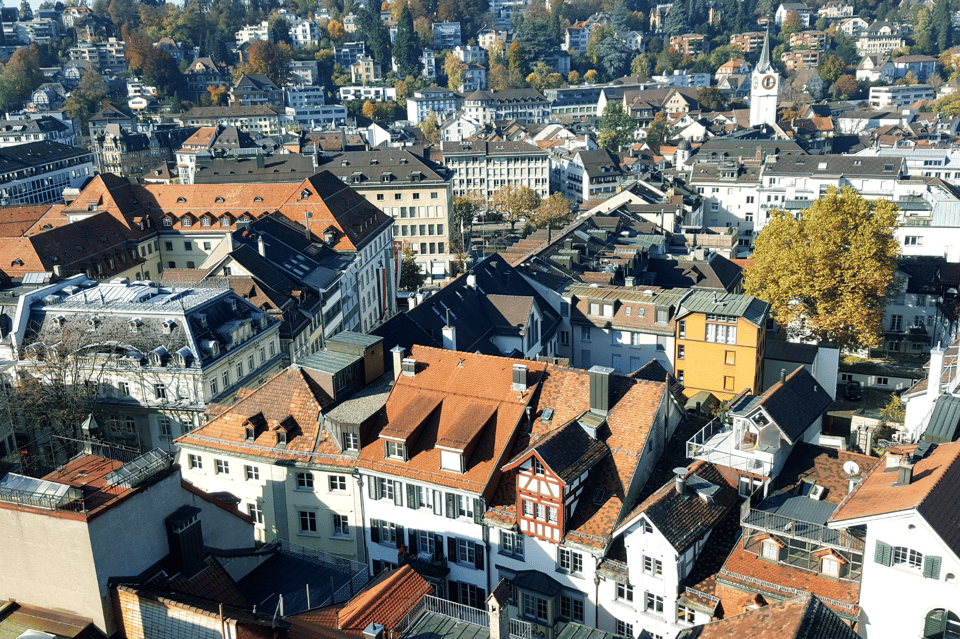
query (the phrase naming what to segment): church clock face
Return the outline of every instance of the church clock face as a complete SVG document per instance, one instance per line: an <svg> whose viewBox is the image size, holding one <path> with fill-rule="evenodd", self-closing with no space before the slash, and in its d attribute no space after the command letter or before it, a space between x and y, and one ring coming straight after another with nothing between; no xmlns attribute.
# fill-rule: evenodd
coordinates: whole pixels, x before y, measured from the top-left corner
<svg viewBox="0 0 960 639"><path fill-rule="evenodd" d="M755 89L759 87L760 80L759 77L754 77L753 82L753 88Z"/></svg>
<svg viewBox="0 0 960 639"><path fill-rule="evenodd" d="M776 84L776 78L771 75L765 75L762 80L762 85L764 89L772 89Z"/></svg>

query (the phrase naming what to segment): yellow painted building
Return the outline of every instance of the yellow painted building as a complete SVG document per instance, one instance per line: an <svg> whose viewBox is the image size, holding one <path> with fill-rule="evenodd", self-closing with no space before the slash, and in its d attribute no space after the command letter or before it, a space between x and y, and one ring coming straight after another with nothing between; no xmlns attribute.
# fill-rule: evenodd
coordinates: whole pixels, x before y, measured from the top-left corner
<svg viewBox="0 0 960 639"><path fill-rule="evenodd" d="M701 291L692 291L681 303L676 316L674 366L676 376L683 384L688 395L701 391L711 392L723 401L746 389L755 394L761 393L766 326L770 311L769 304L747 295Z"/></svg>

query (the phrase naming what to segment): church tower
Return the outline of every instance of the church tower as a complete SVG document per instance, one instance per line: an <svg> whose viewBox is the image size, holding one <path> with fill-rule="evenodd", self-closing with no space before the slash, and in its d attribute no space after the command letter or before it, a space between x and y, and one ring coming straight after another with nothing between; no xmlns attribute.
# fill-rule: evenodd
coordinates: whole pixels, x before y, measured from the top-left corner
<svg viewBox="0 0 960 639"><path fill-rule="evenodd" d="M777 101L779 90L779 74L770 61L769 42L769 35L766 35L760 58L752 74L750 97L750 123L752 127L767 123L774 124L776 120Z"/></svg>

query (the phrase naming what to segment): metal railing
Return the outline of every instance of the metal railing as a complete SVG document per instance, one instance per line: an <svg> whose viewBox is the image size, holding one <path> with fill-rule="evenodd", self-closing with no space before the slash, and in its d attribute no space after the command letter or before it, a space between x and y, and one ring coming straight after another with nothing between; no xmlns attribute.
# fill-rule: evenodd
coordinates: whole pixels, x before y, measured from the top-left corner
<svg viewBox="0 0 960 639"><path fill-rule="evenodd" d="M489 628L490 624L489 613L485 610L475 608L465 605L452 602L429 595L425 595L414 606L395 626L391 634L394 639L399 639L419 621L423 614L430 613L444 616L461 622L480 627ZM510 636L519 639L532 639L532 626L527 621L510 618Z"/></svg>
<svg viewBox="0 0 960 639"><path fill-rule="evenodd" d="M282 551L288 554L323 564L352 575L355 575L360 572L367 573L367 568L366 564L359 563L350 559L319 550L301 546L287 540L279 540Z"/></svg>
<svg viewBox="0 0 960 639"><path fill-rule="evenodd" d="M741 525L760 530L809 541L821 545L863 553L865 546L864 541L843 530L835 530L819 524L803 521L770 512L753 509L748 507L741 511Z"/></svg>
<svg viewBox="0 0 960 639"><path fill-rule="evenodd" d="M731 439L734 435L732 427L714 419L686 442L686 453L688 458L699 459L730 468L765 475L770 475L774 463L764 460L758 459L750 455L734 450L732 441L727 448L707 444L715 435L728 434Z"/></svg>
<svg viewBox="0 0 960 639"><path fill-rule="evenodd" d="M806 594L807 591L784 586L765 580L759 579L727 570L722 568L718 576L724 576L758 586L762 589L766 589L793 595L799 595ZM818 598L825 603L845 609L855 613L856 605L850 603L824 597L818 596Z"/></svg>

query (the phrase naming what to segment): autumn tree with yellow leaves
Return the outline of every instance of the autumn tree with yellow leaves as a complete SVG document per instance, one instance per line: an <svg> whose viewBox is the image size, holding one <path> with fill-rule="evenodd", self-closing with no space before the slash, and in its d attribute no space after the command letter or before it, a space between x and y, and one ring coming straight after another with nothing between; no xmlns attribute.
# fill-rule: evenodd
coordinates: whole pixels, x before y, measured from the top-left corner
<svg viewBox="0 0 960 639"><path fill-rule="evenodd" d="M882 324L889 295L897 285L894 276L901 249L893 231L897 228L898 208L888 200L867 201L854 189L845 186L842 191L833 188L797 216L785 211L772 211L770 219L756 240L752 257L754 264L745 274L746 293L770 303L779 324L785 327L790 337L832 342L849 347L877 347L881 342Z"/></svg>

